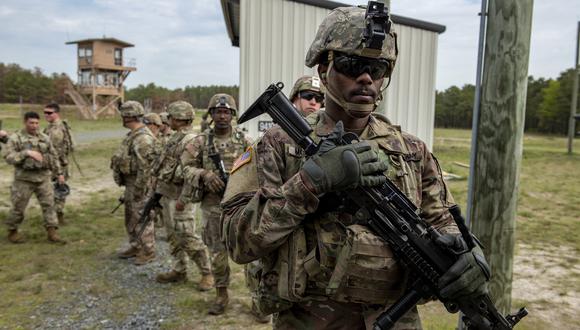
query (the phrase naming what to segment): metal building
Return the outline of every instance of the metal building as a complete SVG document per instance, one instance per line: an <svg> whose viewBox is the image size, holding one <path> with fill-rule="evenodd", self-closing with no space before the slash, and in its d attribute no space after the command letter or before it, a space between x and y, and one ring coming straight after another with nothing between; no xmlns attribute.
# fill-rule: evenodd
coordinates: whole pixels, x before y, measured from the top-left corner
<svg viewBox="0 0 580 330"><path fill-rule="evenodd" d="M229 36L233 46L240 48L240 85L239 106L242 112L260 95L270 83L281 81L286 85L284 91L288 94L296 78L306 74L316 74L315 69L307 68L304 64L305 55L316 33L318 26L331 10L345 4L324 0L220 0ZM393 123L401 125L404 130L420 137L431 147L433 136L438 35L446 30L444 26L400 16L392 15L399 42L399 56L390 86L379 110L387 115ZM258 120L254 120L247 127L251 135L258 136Z"/></svg>

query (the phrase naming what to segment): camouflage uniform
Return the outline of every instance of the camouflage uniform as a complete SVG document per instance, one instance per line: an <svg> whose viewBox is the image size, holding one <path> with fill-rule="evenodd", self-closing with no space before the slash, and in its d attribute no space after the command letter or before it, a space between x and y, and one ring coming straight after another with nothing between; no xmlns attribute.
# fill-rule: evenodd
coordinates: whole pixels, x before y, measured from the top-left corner
<svg viewBox="0 0 580 330"><path fill-rule="evenodd" d="M58 155L56 151L53 147L48 136L42 133L35 135L31 135L24 129L13 134L9 139L7 143L4 157L7 163L15 167L14 181L11 188L11 195L12 207L8 216L5 221L9 230L16 230L22 222L24 218L24 212L32 195L35 194L42 209L44 224L45 228L58 228L58 223L54 207L54 193L51 178L53 174L57 176L62 174L58 159ZM27 150L31 150L40 152L44 158L42 162L37 161L25 154Z"/></svg>
<svg viewBox="0 0 580 330"><path fill-rule="evenodd" d="M223 232L228 250L234 261L241 263L258 263L252 267L259 284L255 298L261 311L267 313L277 313L274 327L278 329L369 329L378 315L401 296L406 287L407 276L404 267L396 260L390 247L346 210L326 209L319 198L308 189L301 175L302 167L306 160L303 150L282 130L276 126L266 132L260 141L240 157L235 163L223 201ZM384 173L421 211L421 217L443 233L458 233L448 209L454 201L443 180L439 165L424 143L414 136L404 133L382 116L372 114L359 139L367 141L382 163L389 165ZM321 57L330 56L335 52L386 60L385 77L390 77L397 55L395 32L386 33L381 49L366 48L363 36L366 24L363 9L351 7L334 9L321 24L306 58L306 65L311 67L322 62ZM316 142L331 134L336 124L325 111L320 111L307 118L313 130L310 137ZM370 113L380 101L379 97L374 104L348 103L342 94L327 84L327 95L348 114L353 111ZM395 324L394 329L421 329L421 324L415 307ZM332 59L327 66L330 73L333 64Z"/></svg>
<svg viewBox="0 0 580 330"><path fill-rule="evenodd" d="M68 167L69 161L68 157L73 150L73 142L68 123L60 119L58 119L48 124L50 125L43 132L50 137L51 142L58 154L58 160L62 170L64 176L67 181L69 177L69 171ZM61 194L55 194L55 211L60 222L63 218L64 212L64 207L66 200L66 196L62 196ZM53 181L56 181L56 176L53 176Z"/></svg>
<svg viewBox="0 0 580 330"><path fill-rule="evenodd" d="M156 139L145 125L140 125L135 129L128 133L111 159L111 166L115 182L120 186L125 186L124 196L125 216L125 226L131 247L143 254L148 255L153 255L155 250L154 229L152 221L147 227L140 238L136 236L139 228L135 228L140 218L140 211L144 206L146 195L150 182L150 175L152 163L156 158ZM133 112L142 114L142 108L140 104L134 101L127 101L121 107L121 115L128 117L125 113L133 114Z"/></svg>
<svg viewBox="0 0 580 330"><path fill-rule="evenodd" d="M182 211L177 211L174 206L181 195L184 179L183 172L180 162L185 153L185 146L192 141L196 134L190 126L186 126L173 134L165 146L161 155L155 165L153 174L157 177L157 185L156 192L163 194L161 201L162 210L169 242L171 246L171 255L176 259L172 269L179 274L185 274L187 270L187 259L188 255L196 264L203 275L212 274L207 249L199 236L195 234L195 207L193 203L182 200L186 208ZM172 118L186 120L185 118L193 119L193 108L186 102L178 101L168 105L169 113Z"/></svg>
<svg viewBox="0 0 580 330"><path fill-rule="evenodd" d="M198 195L201 200L202 220L202 237L203 241L209 249L212 258L212 270L215 280L215 287L229 287L230 269L226 249L221 237L221 215L220 204L222 196L204 190L202 175L207 171L212 171L219 176L219 172L215 165L207 156L211 153L218 153L221 157L227 172L231 169L234 162L251 143L241 130L233 129L229 136L215 136L213 129L208 129L193 140L186 148L187 152L183 156L184 175L187 185L183 192L194 191L199 191L190 195Z"/></svg>

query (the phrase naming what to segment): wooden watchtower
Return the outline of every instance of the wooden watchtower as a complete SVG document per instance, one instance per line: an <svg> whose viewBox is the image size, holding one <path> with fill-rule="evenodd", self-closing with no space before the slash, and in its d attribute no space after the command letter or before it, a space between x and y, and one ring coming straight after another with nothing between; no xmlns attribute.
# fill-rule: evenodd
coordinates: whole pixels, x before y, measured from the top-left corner
<svg viewBox="0 0 580 330"><path fill-rule="evenodd" d="M123 52L124 48L133 47L135 45L113 38L103 38L97 39L89 39L67 42L66 44L77 44L78 77L76 86L70 81L66 92L73 100L83 118L88 119L96 119L100 117L115 115L117 104L124 101L124 92L123 83L130 73L136 70L134 60L126 62Z"/></svg>

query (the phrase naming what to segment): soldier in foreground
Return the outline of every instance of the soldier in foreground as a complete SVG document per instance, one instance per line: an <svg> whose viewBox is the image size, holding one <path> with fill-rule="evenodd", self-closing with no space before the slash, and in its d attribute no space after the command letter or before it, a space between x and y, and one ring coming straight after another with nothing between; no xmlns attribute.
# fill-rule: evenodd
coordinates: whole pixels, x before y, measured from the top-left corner
<svg viewBox="0 0 580 330"><path fill-rule="evenodd" d="M296 81L290 93L289 99L300 113L305 117L321 109L324 102L324 87L318 77L314 76L303 76Z"/></svg>
<svg viewBox="0 0 580 330"><path fill-rule="evenodd" d="M49 124L47 128L44 129L44 134L48 135L54 148L58 154L58 161L65 179L65 183L69 178L69 171L68 167L69 163L69 155L72 151L74 146L70 130L68 123L60 118L60 106L54 102L50 104L46 105L43 111L45 118ZM64 208L66 200L66 195L55 191L55 209L60 226L65 224L64 212ZM58 185L56 175L51 179Z"/></svg>
<svg viewBox="0 0 580 330"><path fill-rule="evenodd" d="M156 156L155 144L156 140L152 133L143 123L144 110L141 104L135 101L127 101L120 106L119 110L124 127L130 130L118 149L111 159L111 166L115 182L120 186L124 186L125 227L130 245L128 249L118 254L119 258L126 259L135 257L134 264L140 266L153 261L155 257L155 244L153 223L150 223L141 236L137 238L137 230L136 225L140 216L139 211L142 209L150 182L151 165Z"/></svg>
<svg viewBox="0 0 580 330"><path fill-rule="evenodd" d="M211 118L214 125L203 132L187 145L183 159L183 168L186 186L182 193L183 199L193 202L201 202L202 218L202 239L210 251L212 263L212 271L215 279L216 299L207 312L213 315L223 314L229 301L228 290L230 279L230 270L227 251L221 237L220 204L227 181L227 174L232 167L234 160L241 155L250 143L242 131L232 127L232 120L236 114L237 108L232 96L225 94L215 94L210 100L207 112Z"/></svg>
<svg viewBox="0 0 580 330"><path fill-rule="evenodd" d="M173 269L169 272L158 274L155 281L162 283L187 281L187 257L191 258L200 269L202 277L197 287L201 291L208 291L213 287L214 281L211 271L208 252L200 237L195 232L195 209L194 204L183 198L182 190L184 183L184 174L180 163L185 151L186 145L193 140L196 134L191 127L194 116L194 109L189 103L182 101L172 102L168 107L169 119L171 127L175 132L164 147L162 153L154 167L153 175L157 178L156 192L163 196L160 201L168 239L171 246L171 254L174 259Z"/></svg>
<svg viewBox="0 0 580 330"><path fill-rule="evenodd" d="M256 301L263 312L277 313L274 328L279 329L370 329L378 315L401 296L407 286L406 269L393 255L391 248L358 219L366 216L362 213L355 216L338 198L325 205L324 195L383 183L386 176L400 188L411 201L421 209L421 217L452 242L459 232L449 211L454 202L443 180L438 163L423 142L373 113L381 99L382 87L391 76L397 56L396 35L384 24L384 37L379 44L369 44L364 36L367 25L364 8L344 7L333 10L323 21L307 54L305 64L310 67L318 65L318 73L326 89L326 109L309 118L315 141L349 132L356 133L361 141L347 145L324 144L313 157L305 158L303 151L279 126L267 131L261 140L238 160L232 171L223 202L223 229L229 253L236 262L247 263L259 260L260 269L254 272L260 283ZM488 269L480 252L474 249L458 259L440 279L441 294L450 300L471 299L487 292ZM421 329L421 324L416 306L395 323L394 329Z"/></svg>
<svg viewBox="0 0 580 330"><path fill-rule="evenodd" d="M18 228L24 219L24 213L32 194L36 195L42 210L44 223L49 241L56 243L66 243L57 234L58 222L54 207L54 193L51 181L52 176L56 177L58 182L62 184L66 181L58 161L58 156L50 141L49 137L39 131L39 115L34 112L27 112L24 116L24 128L10 136L6 146L5 157L6 162L15 167L14 179L11 189L11 195L12 207L5 223L8 229L8 240L13 243L24 243L24 237L18 232Z"/></svg>

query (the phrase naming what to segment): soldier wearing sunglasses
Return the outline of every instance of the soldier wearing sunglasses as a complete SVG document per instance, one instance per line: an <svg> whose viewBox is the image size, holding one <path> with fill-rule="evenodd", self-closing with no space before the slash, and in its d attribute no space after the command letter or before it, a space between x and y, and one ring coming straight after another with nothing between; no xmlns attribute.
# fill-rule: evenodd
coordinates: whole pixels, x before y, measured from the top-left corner
<svg viewBox="0 0 580 330"><path fill-rule="evenodd" d="M367 10L359 7L344 7L333 10L322 22L304 62L309 67L317 66L318 75L326 88L325 110L307 118L314 131L310 137L316 141L327 139L316 154L307 158L302 150L283 130L276 126L266 132L262 138L238 160L232 171L222 203L224 240L232 258L235 262L256 264L255 279L259 284L254 296L256 306L264 313L276 313L274 329L371 329L377 316L401 297L409 280L404 265L394 257L391 247L365 226L365 214L351 209L349 204L338 198L329 198L334 193L360 187L380 185L388 177L421 211L421 217L435 227L450 244L457 241L459 232L449 211L455 203L444 182L436 159L421 140L405 132L374 112L381 100L381 92L388 85L398 55L396 34L391 28L392 23L380 3L370 1ZM440 283L442 295L451 300L470 299L487 291L486 265L480 249L464 253L442 277ZM416 306L395 323L393 329L422 329ZM346 132L356 133L359 141L348 145L337 145L331 142L333 137L341 136Z"/></svg>
<svg viewBox="0 0 580 330"><path fill-rule="evenodd" d="M290 93L290 100L301 114L305 117L319 110L324 104L324 88L318 77L314 76L303 76L296 81Z"/></svg>

